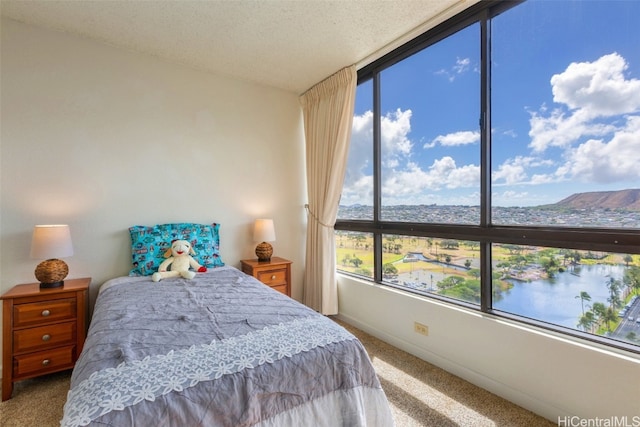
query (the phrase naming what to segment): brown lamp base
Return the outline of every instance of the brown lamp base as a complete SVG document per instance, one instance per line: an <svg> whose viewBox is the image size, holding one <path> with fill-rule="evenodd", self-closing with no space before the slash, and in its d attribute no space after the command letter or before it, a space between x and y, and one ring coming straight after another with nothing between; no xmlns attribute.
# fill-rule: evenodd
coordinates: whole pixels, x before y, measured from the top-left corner
<svg viewBox="0 0 640 427"><path fill-rule="evenodd" d="M40 263L35 270L35 276L40 282L40 288L56 288L64 285L63 279L68 275L68 266L64 261L57 259L49 259Z"/></svg>
<svg viewBox="0 0 640 427"><path fill-rule="evenodd" d="M256 248L255 252L258 258L258 261L264 262L270 260L273 253L273 249L272 245L266 242L261 242L263 243L258 244Z"/></svg>
<svg viewBox="0 0 640 427"><path fill-rule="evenodd" d="M57 281L59 282L45 283L41 282L40 284L40 288L42 289L55 288L59 287L64 286L64 281Z"/></svg>

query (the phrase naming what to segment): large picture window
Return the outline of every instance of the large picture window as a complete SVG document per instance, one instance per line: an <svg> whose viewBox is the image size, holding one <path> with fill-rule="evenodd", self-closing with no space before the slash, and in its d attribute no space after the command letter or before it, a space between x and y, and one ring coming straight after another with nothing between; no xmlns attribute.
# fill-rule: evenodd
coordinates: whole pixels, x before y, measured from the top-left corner
<svg viewBox="0 0 640 427"><path fill-rule="evenodd" d="M336 225L337 269L399 289L634 351L640 352L640 116L640 27L634 21L640 14L640 2L569 1L555 2L531 0L524 2L482 2L360 70L349 163Z"/></svg>
<svg viewBox="0 0 640 427"><path fill-rule="evenodd" d="M340 206L340 218L345 219L362 219L373 220L373 131L374 127L373 114L373 93L372 80L357 85L356 96L358 100L354 115L353 127L346 172Z"/></svg>
<svg viewBox="0 0 640 427"><path fill-rule="evenodd" d="M381 199L381 219L391 221L411 221L457 223L480 224L479 210L467 210L460 215L450 215L450 210L442 207L455 205L480 206L480 134L478 125L480 84L479 66L480 62L478 47L480 38L479 24L474 24L380 72L380 121Z"/></svg>

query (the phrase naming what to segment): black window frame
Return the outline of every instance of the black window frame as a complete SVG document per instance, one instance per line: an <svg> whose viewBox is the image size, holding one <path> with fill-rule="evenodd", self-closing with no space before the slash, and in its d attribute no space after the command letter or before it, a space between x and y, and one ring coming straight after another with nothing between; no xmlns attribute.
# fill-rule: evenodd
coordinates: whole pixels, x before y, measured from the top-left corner
<svg viewBox="0 0 640 427"><path fill-rule="evenodd" d="M373 282L465 307L491 315L512 320L640 354L640 346L497 310L492 308L491 251L492 244L512 244L634 254L640 253L640 232L636 229L504 225L496 226L491 223L491 92L490 29L492 18L525 1L480 1L462 12L357 71L359 84L373 79L373 196L373 220L337 219L334 228L338 231L373 233L374 269ZM468 26L476 23L480 24L481 89L480 93L481 169L481 182L480 225L469 225L384 221L380 219L381 197L380 73L391 66ZM382 274L382 234L442 238L480 242L481 272L481 300L479 306L466 302L429 293L416 292L383 281ZM362 279L368 279L351 273L341 272Z"/></svg>

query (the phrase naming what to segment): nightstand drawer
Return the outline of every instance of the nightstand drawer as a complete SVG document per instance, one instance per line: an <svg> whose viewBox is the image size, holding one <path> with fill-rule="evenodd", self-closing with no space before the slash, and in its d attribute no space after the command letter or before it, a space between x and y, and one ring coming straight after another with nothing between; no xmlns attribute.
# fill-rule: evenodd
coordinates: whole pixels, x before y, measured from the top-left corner
<svg viewBox="0 0 640 427"><path fill-rule="evenodd" d="M76 338L76 321L57 324L14 331L13 337L14 341L14 353L20 353L28 351L41 350L67 343L72 344Z"/></svg>
<svg viewBox="0 0 640 427"><path fill-rule="evenodd" d="M291 266L292 262L286 259L278 257L273 257L268 261L261 261L254 259L241 260L241 266L243 272L254 277L266 285L288 296L291 296Z"/></svg>
<svg viewBox="0 0 640 427"><path fill-rule="evenodd" d="M271 288L283 294L287 295L287 286L288 285L285 284L281 285L271 286Z"/></svg>
<svg viewBox="0 0 640 427"><path fill-rule="evenodd" d="M14 305L14 327L28 326L34 324L41 324L45 322L51 322L69 319L74 319L76 316L76 305L77 303L75 298L63 299L32 303Z"/></svg>
<svg viewBox="0 0 640 427"><path fill-rule="evenodd" d="M71 368L74 362L74 346L68 346L51 350L34 353L22 356L15 356L14 375L16 378L58 370L67 366Z"/></svg>
<svg viewBox="0 0 640 427"><path fill-rule="evenodd" d="M282 269L280 270L259 271L257 274L257 279L266 284L273 287L279 285L286 285L286 277L287 279L286 269Z"/></svg>

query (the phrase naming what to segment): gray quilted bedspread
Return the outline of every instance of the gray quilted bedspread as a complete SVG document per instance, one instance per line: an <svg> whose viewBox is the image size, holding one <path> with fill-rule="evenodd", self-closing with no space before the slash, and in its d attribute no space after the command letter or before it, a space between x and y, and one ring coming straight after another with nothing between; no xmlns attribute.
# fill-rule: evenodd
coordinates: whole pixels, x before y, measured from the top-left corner
<svg viewBox="0 0 640 427"><path fill-rule="evenodd" d="M73 372L62 425L129 426L262 426L273 425L380 426L393 424L384 394L365 350L357 339L334 322L270 288L232 267L222 267L198 275L192 280L177 278L154 283L147 277L124 277L111 280L101 287L84 349Z"/></svg>

